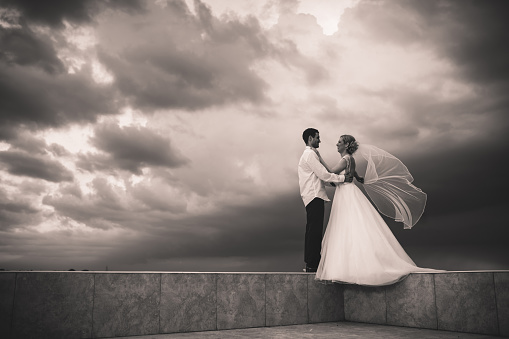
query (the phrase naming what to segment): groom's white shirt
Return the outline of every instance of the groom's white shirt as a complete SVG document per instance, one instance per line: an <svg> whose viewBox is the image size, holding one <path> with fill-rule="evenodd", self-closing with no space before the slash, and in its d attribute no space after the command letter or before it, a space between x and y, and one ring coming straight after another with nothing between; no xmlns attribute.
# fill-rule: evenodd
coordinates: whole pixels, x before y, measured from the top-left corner
<svg viewBox="0 0 509 339"><path fill-rule="evenodd" d="M333 173L329 173L325 167L320 162L318 156L310 146L307 146L300 159L298 167L299 184L301 196L306 207L314 198L319 198L325 201L330 201L326 193L324 182L342 183L345 179L345 175L338 175Z"/></svg>

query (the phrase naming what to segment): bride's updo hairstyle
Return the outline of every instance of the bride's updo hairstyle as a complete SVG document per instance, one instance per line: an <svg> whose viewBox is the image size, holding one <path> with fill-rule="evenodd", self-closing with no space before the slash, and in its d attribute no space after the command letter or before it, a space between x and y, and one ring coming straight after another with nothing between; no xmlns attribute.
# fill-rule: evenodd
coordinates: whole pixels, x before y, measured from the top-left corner
<svg viewBox="0 0 509 339"><path fill-rule="evenodd" d="M352 154L355 153L359 146L359 144L352 135L343 135L339 137L343 140L344 144L348 144L348 146L346 150L348 154Z"/></svg>

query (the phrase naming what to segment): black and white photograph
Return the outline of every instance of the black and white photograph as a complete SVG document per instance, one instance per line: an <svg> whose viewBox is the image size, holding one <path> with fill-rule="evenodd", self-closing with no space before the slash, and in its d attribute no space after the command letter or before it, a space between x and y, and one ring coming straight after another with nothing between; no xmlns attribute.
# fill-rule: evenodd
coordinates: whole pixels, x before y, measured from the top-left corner
<svg viewBox="0 0 509 339"><path fill-rule="evenodd" d="M0 300L0 336L11 338L109 338L184 332L181 339L208 330L206 338L272 337L277 338L323 338L382 333L388 337L439 338L509 336L509 94L509 0L489 0L0 0Z"/></svg>

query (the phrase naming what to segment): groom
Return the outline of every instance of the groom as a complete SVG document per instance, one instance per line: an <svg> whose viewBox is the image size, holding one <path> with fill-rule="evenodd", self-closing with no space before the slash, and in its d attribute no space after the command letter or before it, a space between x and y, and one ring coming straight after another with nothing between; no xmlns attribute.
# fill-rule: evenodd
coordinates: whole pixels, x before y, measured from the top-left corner
<svg viewBox="0 0 509 339"><path fill-rule="evenodd" d="M302 136L306 146L305 150L300 159L298 167L298 172L300 191L306 210L307 216L307 220L305 238L305 249L304 260L306 264L305 272L316 272L320 261L321 246L323 230L324 216L324 201L330 201L325 190L325 182L329 183L333 186L342 182L350 182L354 179L349 175L338 175L328 172L326 168L320 163L318 149L320 141L319 131L313 128L309 128L304 131Z"/></svg>

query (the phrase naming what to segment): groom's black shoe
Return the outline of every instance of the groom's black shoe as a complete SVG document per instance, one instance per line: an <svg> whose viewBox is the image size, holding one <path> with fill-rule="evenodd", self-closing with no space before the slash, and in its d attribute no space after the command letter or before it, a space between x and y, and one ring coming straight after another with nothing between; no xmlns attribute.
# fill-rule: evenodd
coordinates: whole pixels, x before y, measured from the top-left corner
<svg viewBox="0 0 509 339"><path fill-rule="evenodd" d="M317 270L317 268L313 268L308 266L307 265L305 271L308 272L316 272Z"/></svg>

